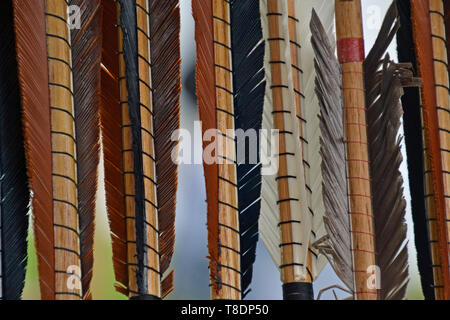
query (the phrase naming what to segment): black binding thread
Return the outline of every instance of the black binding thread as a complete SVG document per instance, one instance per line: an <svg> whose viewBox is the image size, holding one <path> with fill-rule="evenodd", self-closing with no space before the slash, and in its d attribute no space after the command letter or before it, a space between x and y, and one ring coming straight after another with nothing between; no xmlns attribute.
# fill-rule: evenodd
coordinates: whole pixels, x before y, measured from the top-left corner
<svg viewBox="0 0 450 320"><path fill-rule="evenodd" d="M312 283L300 282L296 282L292 283L287 283L283 284L283 300L314 300L314 293Z"/></svg>

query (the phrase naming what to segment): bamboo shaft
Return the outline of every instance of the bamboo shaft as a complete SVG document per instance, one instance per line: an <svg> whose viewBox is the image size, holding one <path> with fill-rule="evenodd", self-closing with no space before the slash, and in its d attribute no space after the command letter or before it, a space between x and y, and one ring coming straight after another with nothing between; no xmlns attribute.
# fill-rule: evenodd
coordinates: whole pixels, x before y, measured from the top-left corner
<svg viewBox="0 0 450 320"><path fill-rule="evenodd" d="M271 76L271 88L274 128L280 132L278 142L278 170L277 177L279 218L281 256L281 279L284 284L306 282L308 277L305 263L307 262L305 246L308 246L299 239L309 238L294 232L299 223L303 223L298 219L306 212L301 212L303 208L299 202L305 200L299 198L300 192L297 178L291 179L297 176L300 165L296 161L297 149L292 150L298 143L298 131L293 127L299 125L293 118L295 112L294 101L289 84L289 73L291 67L288 63L286 53L290 51L289 38L286 21L287 8L283 7L283 1L267 0L268 41ZM305 252L305 257L300 256ZM287 134L291 131L293 135Z"/></svg>
<svg viewBox="0 0 450 320"><path fill-rule="evenodd" d="M219 185L219 257L219 291L212 290L212 299L241 300L240 253L239 218L237 189L236 158L234 144L234 117L229 115L234 113L233 79L232 74L226 70L232 70L232 65L231 46L231 34L230 23L231 19L229 2L225 0L212 0L213 6L213 28L215 45L214 50L216 94L216 108L227 111L228 113L217 111L217 129L220 134L226 134L229 138L221 138L217 154L218 161L224 162L218 165Z"/></svg>
<svg viewBox="0 0 450 320"><path fill-rule="evenodd" d="M134 161L132 137L132 130L128 102L128 92L127 88L124 56L123 49L123 31L119 26L118 31L119 70L119 75L120 95L122 103L122 134L124 182L125 205L126 217L129 217L124 222L126 225L127 253L128 279L128 291L136 293L130 293L130 297L135 296L138 291L137 280L133 275L135 274L135 267L137 260L135 218L135 189L134 166ZM120 5L117 1L118 13L118 21L120 26Z"/></svg>
<svg viewBox="0 0 450 320"><path fill-rule="evenodd" d="M80 246L77 186L76 151L76 140L74 122L73 87L71 66L72 62L70 43L70 32L67 22L67 2L63 0L46 0L47 43L49 71L49 85L52 135L52 166L54 209L55 265L55 300L77 300L82 298L81 279Z"/></svg>
<svg viewBox="0 0 450 320"><path fill-rule="evenodd" d="M447 48L445 40L446 36L444 13L444 5L442 0L429 0L430 18L431 25L434 67L436 90L437 118L438 122L440 143L440 151L442 170L443 188L445 204L445 211L447 235L447 239L450 239L450 151L450 124L449 81L448 73ZM442 297L442 288L436 288L436 296ZM447 255L450 251L450 243L447 242ZM441 270L448 273L449 271ZM440 291L439 295L437 291Z"/></svg>
<svg viewBox="0 0 450 320"><path fill-rule="evenodd" d="M362 62L364 58L362 53L363 39L361 0L352 0L348 1L336 0L336 22L339 58L341 62L344 104L344 110L347 156L347 171L349 186L349 193L353 258L355 285L355 297L359 300L377 300L377 291L375 286L369 286L371 274L368 272L369 268L376 265L375 258L373 220L367 138L366 109ZM353 51L349 51L351 45L354 45Z"/></svg>
<svg viewBox="0 0 450 320"><path fill-rule="evenodd" d="M435 201L433 185L433 181L430 161L427 157L426 148L427 150L426 140L423 144L425 148L424 152L425 166L424 165L425 173L425 193L427 196L425 199L425 203L427 212L429 233L430 240L429 238L431 253L432 265L437 266L443 265L440 255L440 244L437 240L439 237L439 230L438 221L436 213ZM433 268L433 281L436 300L444 300L444 282L442 270L441 268ZM423 130L423 135L425 138L425 130Z"/></svg>
<svg viewBox="0 0 450 320"><path fill-rule="evenodd" d="M299 20L298 20L296 8L299 4L296 0L288 0L289 29L291 62L291 68L293 79L293 85L296 108L296 114L298 119L299 131L300 135L299 140L301 147L303 158L306 159L307 155L308 138L306 132L306 118L304 110L306 111L305 100L302 94L304 92L305 86L302 76L302 71L301 67L302 63L301 54L301 44L299 39L298 28ZM309 167L304 165L304 173L307 191L308 206L312 216L314 215L311 206L312 201L309 174ZM312 261L313 257L310 251L308 254L307 267L307 278L305 282L312 282ZM311 235L313 243L315 239L313 231ZM302 162L306 163L305 160Z"/></svg>
<svg viewBox="0 0 450 320"><path fill-rule="evenodd" d="M150 9L149 0L136 0L138 6L136 6L138 33L138 64L140 99L141 128L142 144L142 156L144 180L145 204L145 229L147 241L147 245L159 251L159 231L157 204L156 165L154 159L156 160L154 136L153 112L152 81L151 69L150 36L150 24L149 15ZM154 271L160 271L159 255L155 251L146 249L146 261L143 263L151 268L144 268L147 275L147 294L152 295L157 297L161 297L160 275ZM149 227L153 225L155 229Z"/></svg>
<svg viewBox="0 0 450 320"><path fill-rule="evenodd" d="M152 85L150 63L151 63L149 34L150 24L148 14L149 8L147 0L138 0L136 9L138 32L138 65L140 97L139 95L141 120L140 124L142 139L142 155L144 182L145 214L145 226L136 226L134 155L133 149L132 126L129 110L126 78L126 68L123 51L123 31L118 28L119 38L120 93L122 104L122 121L124 176L125 200L126 213L127 253L128 275L129 296L133 297L144 294L161 297L161 286L160 275L156 271L160 271L159 255L153 250L147 250L144 263L147 282L147 292L139 292L136 274L137 265L136 228L140 227L145 228L147 242L146 245L158 250L159 244L158 225L156 187L155 154L153 135L153 117L151 113L153 109L151 89ZM118 3L118 18L120 22L120 7Z"/></svg>

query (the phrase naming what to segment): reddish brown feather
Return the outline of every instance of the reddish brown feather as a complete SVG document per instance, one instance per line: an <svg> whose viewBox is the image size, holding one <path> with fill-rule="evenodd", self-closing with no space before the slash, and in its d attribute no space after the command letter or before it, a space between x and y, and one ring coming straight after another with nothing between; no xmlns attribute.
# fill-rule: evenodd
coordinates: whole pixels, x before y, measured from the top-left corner
<svg viewBox="0 0 450 320"><path fill-rule="evenodd" d="M207 130L217 128L216 121L215 96L214 43L213 27L212 20L212 1L193 0L192 5L196 28L195 29L195 35L197 50L196 83L199 112L203 133ZM208 235L208 245L210 264L210 273L211 279L215 279L218 272L217 268L218 256L218 234L219 230L218 217L218 168L217 164L213 164L209 165L204 162L204 172L206 183L207 211ZM212 280L212 284L217 290L217 283ZM209 143L208 141L204 141L204 149Z"/></svg>
<svg viewBox="0 0 450 320"><path fill-rule="evenodd" d="M100 77L102 18L101 0L71 0L70 4L80 6L81 29L74 29L71 34L72 40L73 72L75 115L77 146L78 203L81 259L82 289L84 299L91 299L90 286L93 269L93 242L95 222L95 206L99 157L99 107L101 87Z"/></svg>
<svg viewBox="0 0 450 320"><path fill-rule="evenodd" d="M46 27L46 23L44 14L45 8L45 2L41 0L30 1L14 0L14 13L16 36L17 55L23 112L28 174L30 178L30 185L33 192L32 204L33 208L34 228L38 260L39 277L42 299L51 300L55 299L55 282L54 271L55 267L54 242L52 187L52 159L51 146L48 77Z"/></svg>
<svg viewBox="0 0 450 320"><path fill-rule="evenodd" d="M177 141L171 141L172 133L180 127L180 42L179 38L180 30L180 17L179 0L169 0L164 2L158 1L150 1L150 35L152 39L151 46L153 93L153 106L155 131L156 171L158 181L157 192L159 229L160 233L159 250L161 256L160 261L160 271L163 275L168 269L174 252L175 236L175 226L176 195L178 178L177 164L171 160L172 151L177 148ZM173 287L173 273L169 273L167 282L161 288L163 298Z"/></svg>
<svg viewBox="0 0 450 320"><path fill-rule="evenodd" d="M413 29L413 33L417 58L418 62L419 75L423 80L423 84L421 93L422 97L422 108L423 124L425 128L425 143L427 147L426 155L429 160L431 165L434 195L434 201L438 226L438 239L442 270L444 298L449 300L450 296L450 276L448 272L449 267L448 243L445 216L445 207L444 190L442 178L442 167L440 153L440 141L436 106L437 104L436 98L434 68L433 59L433 49L431 35L431 27L429 11L429 0L421 0L419 1L411 1Z"/></svg>
<svg viewBox="0 0 450 320"><path fill-rule="evenodd" d="M122 155L122 125L119 84L119 60L117 56L118 48L117 19L117 7L114 0L107 0L103 2L103 17L102 26L103 30L102 41L102 54L101 87L100 116L102 135L102 141L104 157L104 168L105 182L106 202L112 237L113 259L116 281L121 284L115 287L116 289L127 296L127 291L123 288L128 285L127 254L125 219L126 213L124 203L123 156Z"/></svg>

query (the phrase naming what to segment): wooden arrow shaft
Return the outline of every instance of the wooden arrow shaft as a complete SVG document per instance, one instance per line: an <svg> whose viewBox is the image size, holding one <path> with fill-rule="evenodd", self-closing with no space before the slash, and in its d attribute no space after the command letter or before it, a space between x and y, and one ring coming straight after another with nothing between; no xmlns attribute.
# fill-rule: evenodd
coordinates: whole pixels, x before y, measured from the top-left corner
<svg viewBox="0 0 450 320"><path fill-rule="evenodd" d="M55 263L55 298L65 300L81 299L81 280L76 279L81 271L77 183L76 152L76 142L74 116L71 50L70 41L70 31L67 22L67 1L53 0L46 0L47 43L49 72L49 84L52 139L52 164L54 211Z"/></svg>
<svg viewBox="0 0 450 320"><path fill-rule="evenodd" d="M355 297L359 300L377 300L377 291L371 280L370 268L376 265L375 258L371 185L369 170L365 95L362 63L364 59L364 50L361 5L361 0L352 0L348 1L336 0L336 22L338 46L338 55L342 68L342 80L344 104L344 115L347 155L347 172L351 221L352 248L353 254L353 267L355 282Z"/></svg>

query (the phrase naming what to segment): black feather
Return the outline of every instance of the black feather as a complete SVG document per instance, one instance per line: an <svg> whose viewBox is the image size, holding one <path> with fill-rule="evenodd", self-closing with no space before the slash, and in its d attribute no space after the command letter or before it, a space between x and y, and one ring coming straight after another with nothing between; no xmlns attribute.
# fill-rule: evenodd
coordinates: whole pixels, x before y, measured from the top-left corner
<svg viewBox="0 0 450 320"><path fill-rule="evenodd" d="M418 264L424 296L428 300L434 300L433 275L431 253L429 243L429 237L427 217L425 206L424 193L425 188L424 175L424 165L421 111L420 94L419 88L405 88L402 102L404 114L403 121L408 167L411 198L411 203L414 226L415 242L417 253ZM414 48L411 19L411 6L409 0L405 1L397 1L401 27L397 34L397 43L398 59L400 63L405 62L411 62L415 68L417 64Z"/></svg>
<svg viewBox="0 0 450 320"><path fill-rule="evenodd" d="M139 293L145 295L147 292L147 282L144 262L146 261L146 246L147 242L145 228L144 180L143 172L141 123L140 104L139 98L140 96L138 66L137 39L137 25L136 4L136 0L119 0L121 6L120 19L120 23L123 34L123 47L126 70L126 79L128 94L128 102L130 117L132 128L134 161L135 189L136 241L138 266L136 271L136 275Z"/></svg>
<svg viewBox="0 0 450 320"><path fill-rule="evenodd" d="M24 284L27 255L28 206L30 200L25 158L24 141L21 117L21 104L15 46L12 1L1 1L0 8L0 36L1 40L0 47L0 263L0 299L7 300L20 300Z"/></svg>
<svg viewBox="0 0 450 320"><path fill-rule="evenodd" d="M261 168L259 156L259 131L262 126L262 119L265 89L264 74L264 43L262 39L262 31L259 4L259 0L233 0L231 4L231 25L233 72L234 101L235 121L235 129L245 131L252 129L256 131L257 149L243 139L237 139L237 173L240 222L241 270L242 274L241 283L241 288L244 298L248 291L252 277L253 266L256 256L256 249L258 238L258 223L260 208L261 180ZM238 151L245 149L245 153ZM253 150L257 151L255 156Z"/></svg>

